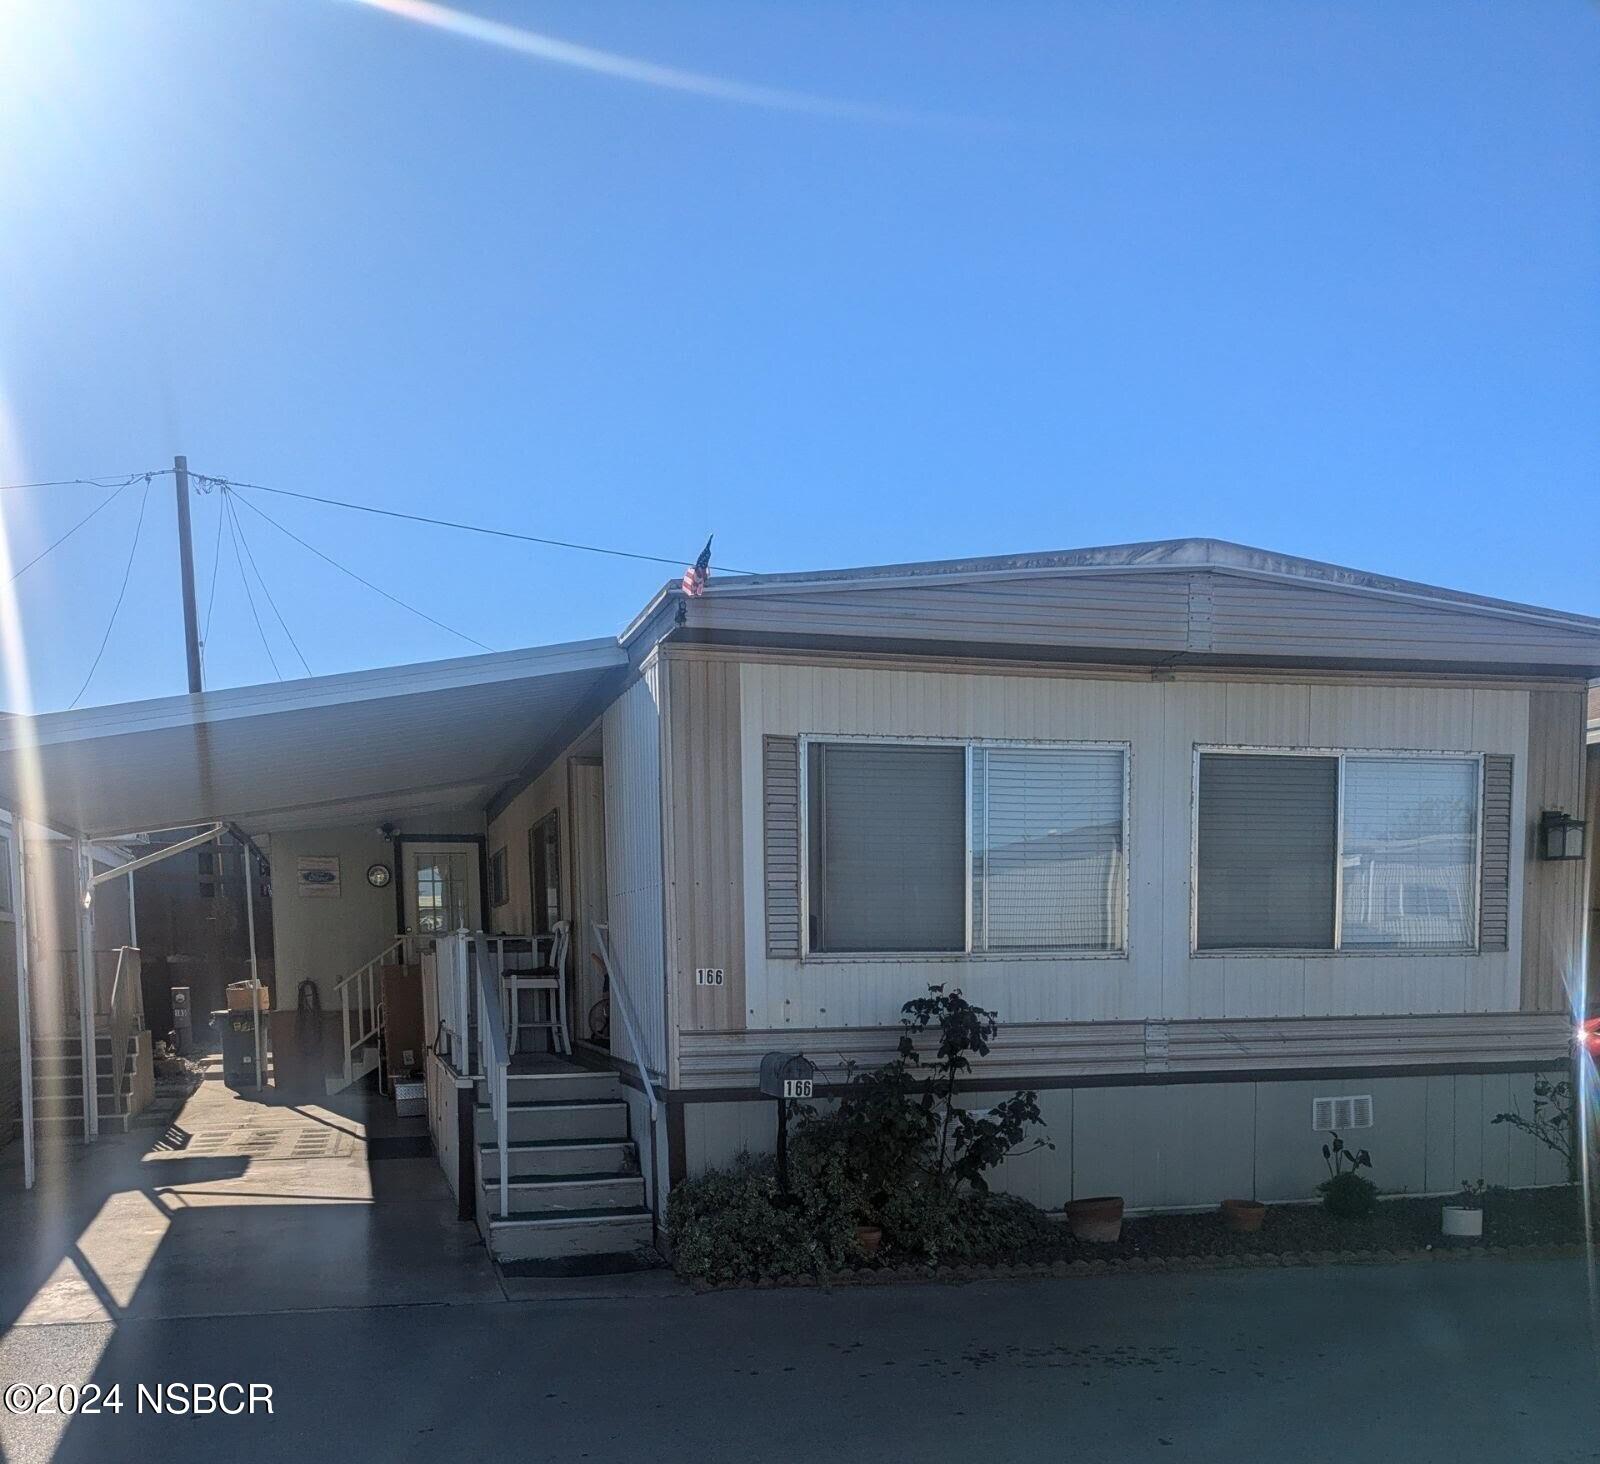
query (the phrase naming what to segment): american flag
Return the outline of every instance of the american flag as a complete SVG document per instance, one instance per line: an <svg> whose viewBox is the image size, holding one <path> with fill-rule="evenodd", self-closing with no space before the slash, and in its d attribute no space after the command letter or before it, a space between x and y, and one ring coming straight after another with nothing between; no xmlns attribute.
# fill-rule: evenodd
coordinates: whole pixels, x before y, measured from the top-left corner
<svg viewBox="0 0 1600 1464"><path fill-rule="evenodd" d="M692 597L698 597L704 594L707 586L712 548L712 538L708 537L707 543L692 567L687 570L683 578L682 585L685 594Z"/></svg>

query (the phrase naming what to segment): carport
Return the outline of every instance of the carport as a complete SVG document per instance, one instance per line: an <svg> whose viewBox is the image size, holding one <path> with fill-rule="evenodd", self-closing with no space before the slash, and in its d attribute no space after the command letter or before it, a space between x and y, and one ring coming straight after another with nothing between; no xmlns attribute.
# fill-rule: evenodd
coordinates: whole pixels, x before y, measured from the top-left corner
<svg viewBox="0 0 1600 1464"><path fill-rule="evenodd" d="M146 864L230 835L251 844L297 828L424 820L450 810L482 810L502 789L519 784L558 751L616 692L627 674L628 656L615 639L605 639L11 719L0 728L0 801L13 817L11 868L15 894L18 1015L21 1046L25 1184L34 1180L33 1059L34 1016L29 996L75 980L86 1054L92 1049L100 995L94 967L95 889ZM34 892L34 900L70 899L76 914L76 963L39 961L38 943L29 941L22 841L33 830L72 841L74 878L71 890ZM110 871L95 871L89 850L110 841L136 846L144 834L193 829L195 835ZM84 1061L84 1139L96 1137L91 1063Z"/></svg>

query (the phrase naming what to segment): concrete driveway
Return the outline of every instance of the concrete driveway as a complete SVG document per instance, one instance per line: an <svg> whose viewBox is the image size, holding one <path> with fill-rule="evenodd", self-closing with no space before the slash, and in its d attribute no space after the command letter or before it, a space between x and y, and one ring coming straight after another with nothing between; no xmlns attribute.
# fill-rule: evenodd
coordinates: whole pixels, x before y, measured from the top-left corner
<svg viewBox="0 0 1600 1464"><path fill-rule="evenodd" d="M811 1291L686 1294L660 1275L595 1287L592 1296L570 1283L537 1299L18 1327L0 1343L0 1371L6 1380L121 1383L124 1413L74 1421L3 1418L0 1434L7 1460L148 1458L241 1461L390 1459L688 1461L1012 1461L1243 1460L1571 1461L1600 1459L1600 1392L1583 1265L1572 1260L1235 1272ZM273 1413L229 1418L139 1416L131 1400L138 1383L227 1380L270 1384Z"/></svg>

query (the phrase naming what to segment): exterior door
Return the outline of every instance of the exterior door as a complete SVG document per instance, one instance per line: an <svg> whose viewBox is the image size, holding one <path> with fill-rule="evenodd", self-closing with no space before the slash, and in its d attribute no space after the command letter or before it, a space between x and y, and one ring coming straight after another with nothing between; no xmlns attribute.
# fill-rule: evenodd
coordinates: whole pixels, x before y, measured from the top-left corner
<svg viewBox="0 0 1600 1464"><path fill-rule="evenodd" d="M607 922L607 898L603 768L598 759L573 759L570 764L570 786L574 907L573 914L571 1014L575 1036L605 1043L605 1023L595 1009L603 994L603 980L591 955L596 949L592 925Z"/></svg>
<svg viewBox="0 0 1600 1464"><path fill-rule="evenodd" d="M407 842L402 843L403 890L405 934L442 935L461 929L474 930L482 929L480 854L477 842Z"/></svg>

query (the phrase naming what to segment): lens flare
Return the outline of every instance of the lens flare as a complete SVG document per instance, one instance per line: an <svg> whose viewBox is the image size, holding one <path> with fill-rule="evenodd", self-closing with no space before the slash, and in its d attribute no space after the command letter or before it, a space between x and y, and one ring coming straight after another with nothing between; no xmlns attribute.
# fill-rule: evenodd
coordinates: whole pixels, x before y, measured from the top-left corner
<svg viewBox="0 0 1600 1464"><path fill-rule="evenodd" d="M752 84L660 64L567 41L541 32L459 11L432 0L350 0L369 8L470 40L490 44L538 60L648 86L762 109L894 125L952 127L967 130L995 130L995 124L911 110L881 107L794 90Z"/></svg>

